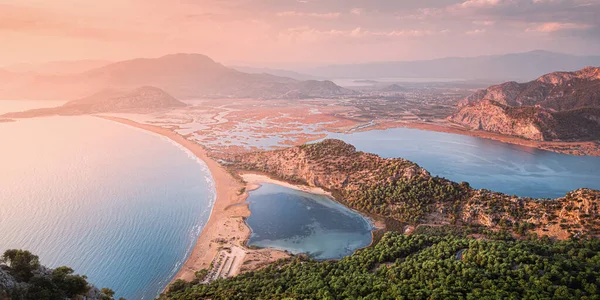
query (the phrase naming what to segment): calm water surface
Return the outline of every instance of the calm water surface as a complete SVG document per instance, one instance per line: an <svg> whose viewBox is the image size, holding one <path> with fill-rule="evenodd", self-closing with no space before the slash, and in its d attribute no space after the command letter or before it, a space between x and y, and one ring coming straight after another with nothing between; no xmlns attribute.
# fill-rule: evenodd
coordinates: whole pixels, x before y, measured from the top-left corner
<svg viewBox="0 0 600 300"><path fill-rule="evenodd" d="M249 207L252 213L247 222L252 231L248 244L263 247L269 247L286 250L295 253L306 253L317 259L337 259L351 254L357 249L370 245L372 225L362 216L325 196L308 193L273 184L264 184L258 189L250 192L248 197Z"/></svg>
<svg viewBox="0 0 600 300"><path fill-rule="evenodd" d="M358 150L374 153L384 157L401 157L417 163L435 175L442 176L457 182L466 181L476 188L484 188L505 193L531 197L552 198L564 196L566 192L580 188L600 189L600 157L582 156L573 156L503 143L496 141L461 135L404 128L381 130L347 134L331 134L329 138L338 138L356 146Z"/></svg>
<svg viewBox="0 0 600 300"><path fill-rule="evenodd" d="M91 282L100 287L111 287L120 296L130 299L152 299L164 288L187 257L196 241L201 229L208 219L214 200L214 185L205 165L165 138L123 125L91 117L53 117L22 120L9 123L0 123L0 251L12 248L27 249L39 255L42 263L52 267L67 265L73 267L77 273L86 274Z"/></svg>

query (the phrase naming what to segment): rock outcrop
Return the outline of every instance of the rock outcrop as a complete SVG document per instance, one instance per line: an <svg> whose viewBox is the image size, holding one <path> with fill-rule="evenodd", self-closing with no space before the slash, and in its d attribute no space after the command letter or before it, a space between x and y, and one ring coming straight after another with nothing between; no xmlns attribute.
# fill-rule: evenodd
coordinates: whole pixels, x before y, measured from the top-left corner
<svg viewBox="0 0 600 300"><path fill-rule="evenodd" d="M463 125L474 130L482 130L540 141L560 140L565 141L579 141L600 139L600 68L589 67L575 72L557 72L548 74L528 83L522 83L510 82L480 90L459 103L460 109L448 119L452 122Z"/></svg>

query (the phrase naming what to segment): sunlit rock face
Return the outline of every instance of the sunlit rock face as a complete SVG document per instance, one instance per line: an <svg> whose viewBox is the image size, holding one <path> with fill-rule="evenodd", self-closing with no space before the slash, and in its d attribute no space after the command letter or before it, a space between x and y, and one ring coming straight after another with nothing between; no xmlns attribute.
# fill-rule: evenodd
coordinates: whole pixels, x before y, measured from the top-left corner
<svg viewBox="0 0 600 300"><path fill-rule="evenodd" d="M536 80L526 83L508 82L481 90L466 98L458 104L460 108L454 115L448 117L450 121L463 125L470 129L483 130L535 140L588 140L597 139L600 134L600 68L589 67L575 72L556 72L544 75Z"/></svg>

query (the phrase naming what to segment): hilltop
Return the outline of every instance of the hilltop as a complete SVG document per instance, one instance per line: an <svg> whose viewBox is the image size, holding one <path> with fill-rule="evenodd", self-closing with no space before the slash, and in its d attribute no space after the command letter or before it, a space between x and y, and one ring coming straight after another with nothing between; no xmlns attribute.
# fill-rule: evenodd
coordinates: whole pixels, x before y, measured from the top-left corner
<svg viewBox="0 0 600 300"><path fill-rule="evenodd" d="M178 100L159 88L146 86L125 92L114 90L104 90L87 97L69 102L59 107L49 108L35 109L23 112L7 113L2 117L13 118L22 118L52 115L75 115L114 112L140 112L153 111L159 109L165 109L183 107L188 105Z"/></svg>
<svg viewBox="0 0 600 300"><path fill-rule="evenodd" d="M261 172L283 180L322 188L331 192L337 200L350 207L360 211L399 221L408 225L431 224L449 224L459 226L481 226L494 230L507 230L518 235L524 235L531 232L559 239L565 239L571 236L591 235L597 237L600 233L600 191L581 189L554 200L525 198L471 188L468 183L458 183L434 176L413 162L400 158L385 159L373 154L356 151L353 146L338 140L326 140L322 142L280 150L230 155L226 158L239 170Z"/></svg>
<svg viewBox="0 0 600 300"><path fill-rule="evenodd" d="M540 141L576 141L597 140L600 136L600 68L589 67L573 72L556 72L547 74L527 83L508 82L478 91L460 102L458 111L448 118L452 122L463 125L471 129L482 130Z"/></svg>

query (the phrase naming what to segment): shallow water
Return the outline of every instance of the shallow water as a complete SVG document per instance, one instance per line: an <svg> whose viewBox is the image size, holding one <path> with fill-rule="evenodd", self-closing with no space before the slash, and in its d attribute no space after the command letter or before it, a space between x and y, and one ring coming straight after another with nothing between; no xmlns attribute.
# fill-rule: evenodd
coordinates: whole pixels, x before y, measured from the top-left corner
<svg viewBox="0 0 600 300"><path fill-rule="evenodd" d="M554 198L563 196L569 191L580 188L600 189L600 157L567 155L485 139L461 135L404 128L371 131L348 134L331 134L328 138L338 138L355 146L358 150L377 154L383 157L400 157L413 161L428 170L433 175L442 176L457 182L466 181L476 188L483 188L521 196L545 198Z"/></svg>
<svg viewBox="0 0 600 300"><path fill-rule="evenodd" d="M362 216L325 196L308 193L273 184L264 184L258 189L250 192L248 197L249 207L252 213L247 222L252 231L248 244L263 247L270 247L289 251L293 253L306 253L317 259L337 259L351 254L357 249L370 245L372 225Z"/></svg>
<svg viewBox="0 0 600 300"><path fill-rule="evenodd" d="M52 117L22 120L9 123L0 123L0 167L0 251L12 248L27 249L40 256L41 263L53 267L67 265L73 267L77 273L86 274L91 282L99 287L111 287L118 295L130 299L153 299L166 285L179 269L194 245L201 229L208 219L214 200L214 185L205 164L163 137L120 124L92 117Z"/></svg>

